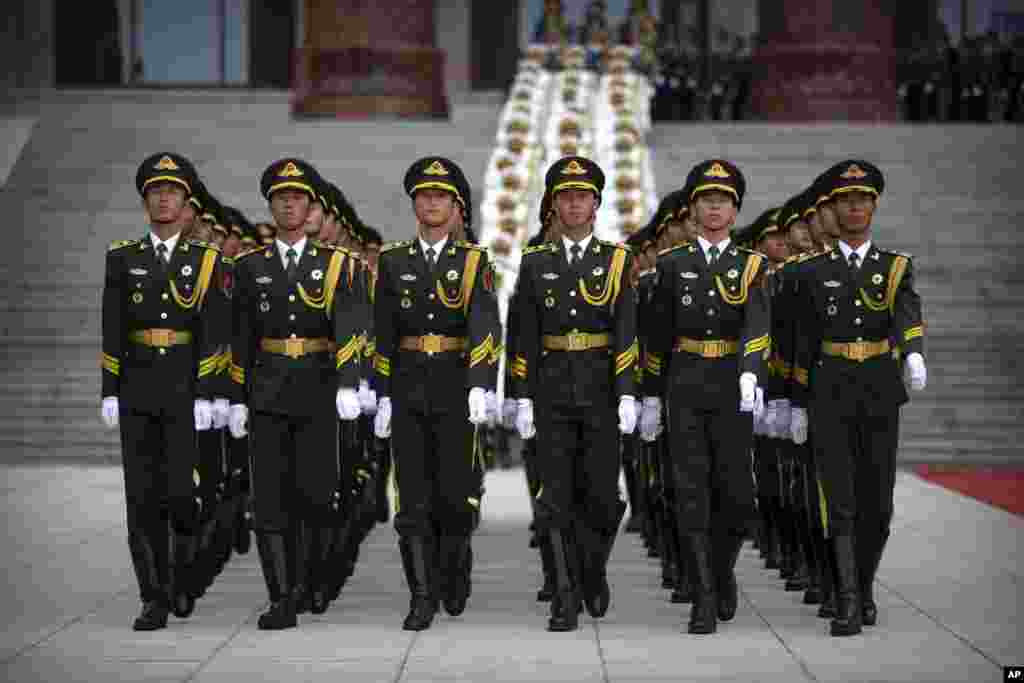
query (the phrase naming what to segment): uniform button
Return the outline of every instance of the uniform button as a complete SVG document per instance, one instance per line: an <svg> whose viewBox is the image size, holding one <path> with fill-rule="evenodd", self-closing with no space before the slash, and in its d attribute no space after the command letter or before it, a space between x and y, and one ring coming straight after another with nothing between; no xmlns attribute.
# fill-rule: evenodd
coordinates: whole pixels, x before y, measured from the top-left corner
<svg viewBox="0 0 1024 683"><path fill-rule="evenodd" d="M294 302L295 300L295 295L293 294L291 295L289 295L289 300L290 302Z"/></svg>
<svg viewBox="0 0 1024 683"><path fill-rule="evenodd" d="M167 300L169 299L169 295L167 293L163 293L161 298L166 301Z"/></svg>
<svg viewBox="0 0 1024 683"><path fill-rule="evenodd" d="M855 306L859 307L863 305L862 304L861 300L857 299L856 301L855 299Z"/></svg>
<svg viewBox="0 0 1024 683"><path fill-rule="evenodd" d="M430 300L434 300L435 298L435 294L432 293L428 295L428 299Z"/></svg>
<svg viewBox="0 0 1024 683"><path fill-rule="evenodd" d="M295 333L291 333L290 336L290 338L294 339L298 337L297 336Z"/></svg>
<svg viewBox="0 0 1024 683"><path fill-rule="evenodd" d="M167 351L166 348L160 347L158 350L159 355L164 356L162 355L166 355Z"/></svg>
<svg viewBox="0 0 1024 683"><path fill-rule="evenodd" d="M265 292L261 292L261 298L265 299L266 297L267 299L267 293Z"/></svg>
<svg viewBox="0 0 1024 683"><path fill-rule="evenodd" d="M570 311L570 315L573 316L575 316L577 312L576 313L576 309L571 309Z"/></svg>
<svg viewBox="0 0 1024 683"><path fill-rule="evenodd" d="M162 312L160 316L162 320L163 318L165 321L168 317L167 313L166 312Z"/></svg>
<svg viewBox="0 0 1024 683"><path fill-rule="evenodd" d="M708 329L706 333L709 335L711 335L713 334L713 330L709 329Z"/></svg>
<svg viewBox="0 0 1024 683"><path fill-rule="evenodd" d="M713 317L715 314L715 310L713 309L708 309L708 316Z"/></svg>
<svg viewBox="0 0 1024 683"><path fill-rule="evenodd" d="M570 296L573 297L577 296L576 295L576 291L575 290L571 290L570 292Z"/></svg>
<svg viewBox="0 0 1024 683"><path fill-rule="evenodd" d="M863 340L863 338L861 337L859 337L855 340L858 342L862 342Z"/></svg>
<svg viewBox="0 0 1024 683"><path fill-rule="evenodd" d="M293 322L296 318L295 314L290 314L289 316L289 320Z"/></svg>
<svg viewBox="0 0 1024 683"><path fill-rule="evenodd" d="M855 325L861 325L862 323L862 319L860 318L856 318L854 322L855 322Z"/></svg>
<svg viewBox="0 0 1024 683"><path fill-rule="evenodd" d="M427 318L428 316L428 320L433 320L434 318L434 314L432 313L428 313Z"/></svg>
<svg viewBox="0 0 1024 683"><path fill-rule="evenodd" d="M717 296L716 295L716 292L713 290L709 290L708 292L708 296L713 297Z"/></svg>

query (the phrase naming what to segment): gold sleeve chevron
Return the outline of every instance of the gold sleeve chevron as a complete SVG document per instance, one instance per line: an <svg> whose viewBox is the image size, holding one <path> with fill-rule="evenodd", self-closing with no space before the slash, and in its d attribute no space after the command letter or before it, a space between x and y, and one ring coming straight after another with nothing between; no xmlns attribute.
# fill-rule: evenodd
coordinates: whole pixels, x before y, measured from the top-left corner
<svg viewBox="0 0 1024 683"><path fill-rule="evenodd" d="M479 344L471 350L470 357L469 367L472 368L489 359L493 346L493 335L488 333L488 336Z"/></svg>
<svg viewBox="0 0 1024 683"><path fill-rule="evenodd" d="M360 350L363 337L360 335L353 335L347 343L336 351L336 369L342 368L345 364L353 361L353 359L358 360Z"/></svg>
<svg viewBox="0 0 1024 683"><path fill-rule="evenodd" d="M798 367L793 367L793 379L801 385L805 387L809 385L809 373L807 369L802 368Z"/></svg>
<svg viewBox="0 0 1024 683"><path fill-rule="evenodd" d="M245 385L245 370L240 366L236 364L232 361L230 367L229 374L232 381L236 384L241 385Z"/></svg>
<svg viewBox="0 0 1024 683"><path fill-rule="evenodd" d="M101 357L101 365L102 369L116 376L120 376L120 360L108 354L102 352Z"/></svg>
<svg viewBox="0 0 1024 683"><path fill-rule="evenodd" d="M233 356L231 348L228 348L220 354L217 372L219 374L229 372Z"/></svg>
<svg viewBox="0 0 1024 683"><path fill-rule="evenodd" d="M662 374L663 364L663 357L661 353L649 352L646 355L646 369L648 374L655 376L659 376Z"/></svg>
<svg viewBox="0 0 1024 683"><path fill-rule="evenodd" d="M919 325L906 329L904 333L904 341L908 342L916 338L923 337L923 326Z"/></svg>
<svg viewBox="0 0 1024 683"><path fill-rule="evenodd" d="M744 356L748 356L768 350L770 350L771 340L769 335L765 335L748 341L745 345Z"/></svg>
<svg viewBox="0 0 1024 683"><path fill-rule="evenodd" d="M374 367L375 371L383 376L387 377L391 377L391 368L390 359L380 354L374 354Z"/></svg>
<svg viewBox="0 0 1024 683"><path fill-rule="evenodd" d="M630 368L635 364L639 357L639 345L638 341L635 337L630 346L616 357L615 375L617 376Z"/></svg>
<svg viewBox="0 0 1024 683"><path fill-rule="evenodd" d="M526 359L522 355L517 355L513 360L511 366L511 373L513 377L525 380L528 376L528 368Z"/></svg>
<svg viewBox="0 0 1024 683"><path fill-rule="evenodd" d="M372 359L375 354L376 350L376 346L375 339L371 338L367 338L363 347L363 355L365 358Z"/></svg>
<svg viewBox="0 0 1024 683"><path fill-rule="evenodd" d="M198 377L201 378L211 374L215 374L220 365L221 359L221 355L219 352L200 360L198 371Z"/></svg>

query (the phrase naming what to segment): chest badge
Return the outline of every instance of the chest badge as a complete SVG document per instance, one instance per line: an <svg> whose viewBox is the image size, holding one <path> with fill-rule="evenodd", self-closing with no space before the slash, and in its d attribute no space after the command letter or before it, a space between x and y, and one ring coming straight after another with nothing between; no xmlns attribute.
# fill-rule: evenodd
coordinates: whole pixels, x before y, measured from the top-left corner
<svg viewBox="0 0 1024 683"><path fill-rule="evenodd" d="M840 282L834 280L830 280L823 283L825 287L830 288L837 288L841 286Z"/></svg>
<svg viewBox="0 0 1024 683"><path fill-rule="evenodd" d="M598 277L604 274L604 269L600 266L598 266L594 268L592 272L593 276Z"/></svg>
<svg viewBox="0 0 1024 683"><path fill-rule="evenodd" d="M258 284L269 284L272 282L272 278L267 276L261 276L255 279Z"/></svg>
<svg viewBox="0 0 1024 683"><path fill-rule="evenodd" d="M311 276L313 280L318 281L323 278L323 271L319 269L316 269L311 272Z"/></svg>
<svg viewBox="0 0 1024 683"><path fill-rule="evenodd" d="M261 312L266 313L270 311L270 306L269 302L265 301L261 301L260 305L259 306Z"/></svg>
<svg viewBox="0 0 1024 683"><path fill-rule="evenodd" d="M446 272L446 278L450 281L454 281L458 279L458 272L453 269Z"/></svg>
<svg viewBox="0 0 1024 683"><path fill-rule="evenodd" d="M410 282L414 281L418 278L415 274L408 273L401 275L400 279L403 281Z"/></svg>
<svg viewBox="0 0 1024 683"><path fill-rule="evenodd" d="M129 272L133 275L139 276L143 276L148 274L148 270L140 268L132 268Z"/></svg>
<svg viewBox="0 0 1024 683"><path fill-rule="evenodd" d="M833 316L837 315L838 310L836 305L834 304L830 304L827 308L827 312L829 316Z"/></svg>
<svg viewBox="0 0 1024 683"><path fill-rule="evenodd" d="M731 279L736 279L739 275L739 274L738 270L734 269L730 269L727 273L727 277Z"/></svg>
<svg viewBox="0 0 1024 683"><path fill-rule="evenodd" d="M881 285L884 279L882 275L878 273L877 273L872 276L872 283L876 285Z"/></svg>
<svg viewBox="0 0 1024 683"><path fill-rule="evenodd" d="M681 278L691 280L699 278L699 274L691 271L681 273Z"/></svg>
<svg viewBox="0 0 1024 683"><path fill-rule="evenodd" d="M411 308L412 304L411 300L407 297L403 297L400 303L400 304L403 309L407 309Z"/></svg>
<svg viewBox="0 0 1024 683"><path fill-rule="evenodd" d="M142 292L135 292L132 296L132 301L136 304L141 304L144 298Z"/></svg>
<svg viewBox="0 0 1024 683"><path fill-rule="evenodd" d="M189 265L184 265L181 270L181 275L187 277L192 275L193 271L192 267Z"/></svg>
<svg viewBox="0 0 1024 683"><path fill-rule="evenodd" d="M546 280L555 280L559 278L559 274L553 272L543 273L542 278Z"/></svg>
<svg viewBox="0 0 1024 683"><path fill-rule="evenodd" d="M683 296L681 300L683 305L688 306L692 304L693 300L691 295L687 294Z"/></svg>
<svg viewBox="0 0 1024 683"><path fill-rule="evenodd" d="M554 308L555 304L555 300L553 297L549 296L545 298L545 306L550 309L550 308Z"/></svg>

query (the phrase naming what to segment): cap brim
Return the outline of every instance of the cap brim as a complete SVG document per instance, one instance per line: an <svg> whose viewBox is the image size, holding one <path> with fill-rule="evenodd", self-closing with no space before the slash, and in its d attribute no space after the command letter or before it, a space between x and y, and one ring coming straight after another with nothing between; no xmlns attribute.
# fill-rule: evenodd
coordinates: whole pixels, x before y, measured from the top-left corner
<svg viewBox="0 0 1024 683"><path fill-rule="evenodd" d="M552 196L561 191L567 189L582 189L591 191L600 196L600 192L595 184L583 181L567 181L554 186L551 191Z"/></svg>
<svg viewBox="0 0 1024 683"><path fill-rule="evenodd" d="M179 177L167 175L163 175L159 176L155 176L146 180L141 187L143 195L150 184L166 181L176 183L184 187L188 194L191 195L192 193L191 187L189 183L183 179Z"/></svg>
<svg viewBox="0 0 1024 683"><path fill-rule="evenodd" d="M316 194L312 187L310 185L296 181L286 181L269 186L267 193L268 198L272 196L274 192L283 189L295 189L303 191L310 195L311 199L318 202Z"/></svg>
<svg viewBox="0 0 1024 683"><path fill-rule="evenodd" d="M691 192L690 199L691 201L701 192L716 190L725 192L732 195L738 204L739 202L739 196L736 189L727 185L716 183L711 183L698 186Z"/></svg>
<svg viewBox="0 0 1024 683"><path fill-rule="evenodd" d="M873 195L876 199L879 195L878 189L864 185L850 185L848 186L839 187L831 191L829 197L831 198L837 195L855 191L864 192Z"/></svg>
<svg viewBox="0 0 1024 683"><path fill-rule="evenodd" d="M418 191L422 189L439 189L447 191L454 194L455 198L461 205L465 206L465 202L458 190L453 184L437 181L427 181L416 184L412 187L409 193L411 197Z"/></svg>

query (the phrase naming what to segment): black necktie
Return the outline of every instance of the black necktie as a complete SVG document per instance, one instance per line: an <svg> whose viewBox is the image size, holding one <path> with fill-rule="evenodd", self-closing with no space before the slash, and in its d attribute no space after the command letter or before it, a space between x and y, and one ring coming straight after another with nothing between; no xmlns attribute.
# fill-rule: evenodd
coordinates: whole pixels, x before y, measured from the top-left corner
<svg viewBox="0 0 1024 683"><path fill-rule="evenodd" d="M293 248L289 248L286 253L287 264L286 269L286 274L289 281L293 283L295 281L297 272L297 253Z"/></svg>
<svg viewBox="0 0 1024 683"><path fill-rule="evenodd" d="M160 270L162 274L166 275L168 270L167 248L166 244L161 242L156 247L156 259Z"/></svg>
<svg viewBox="0 0 1024 683"><path fill-rule="evenodd" d="M581 253L582 249L580 245L577 243L572 246L570 250L571 254L570 259L570 265L574 267L578 265L578 264L581 259Z"/></svg>
<svg viewBox="0 0 1024 683"><path fill-rule="evenodd" d="M848 258L850 268L852 273L856 274L859 270L859 256L857 252L851 252Z"/></svg>
<svg viewBox="0 0 1024 683"><path fill-rule="evenodd" d="M432 276L436 273L436 254L434 248L430 247L427 251L426 255L428 267L428 270Z"/></svg>
<svg viewBox="0 0 1024 683"><path fill-rule="evenodd" d="M712 245L709 250L710 258L710 265L714 265L717 261L719 257L720 253L719 249L716 245Z"/></svg>

